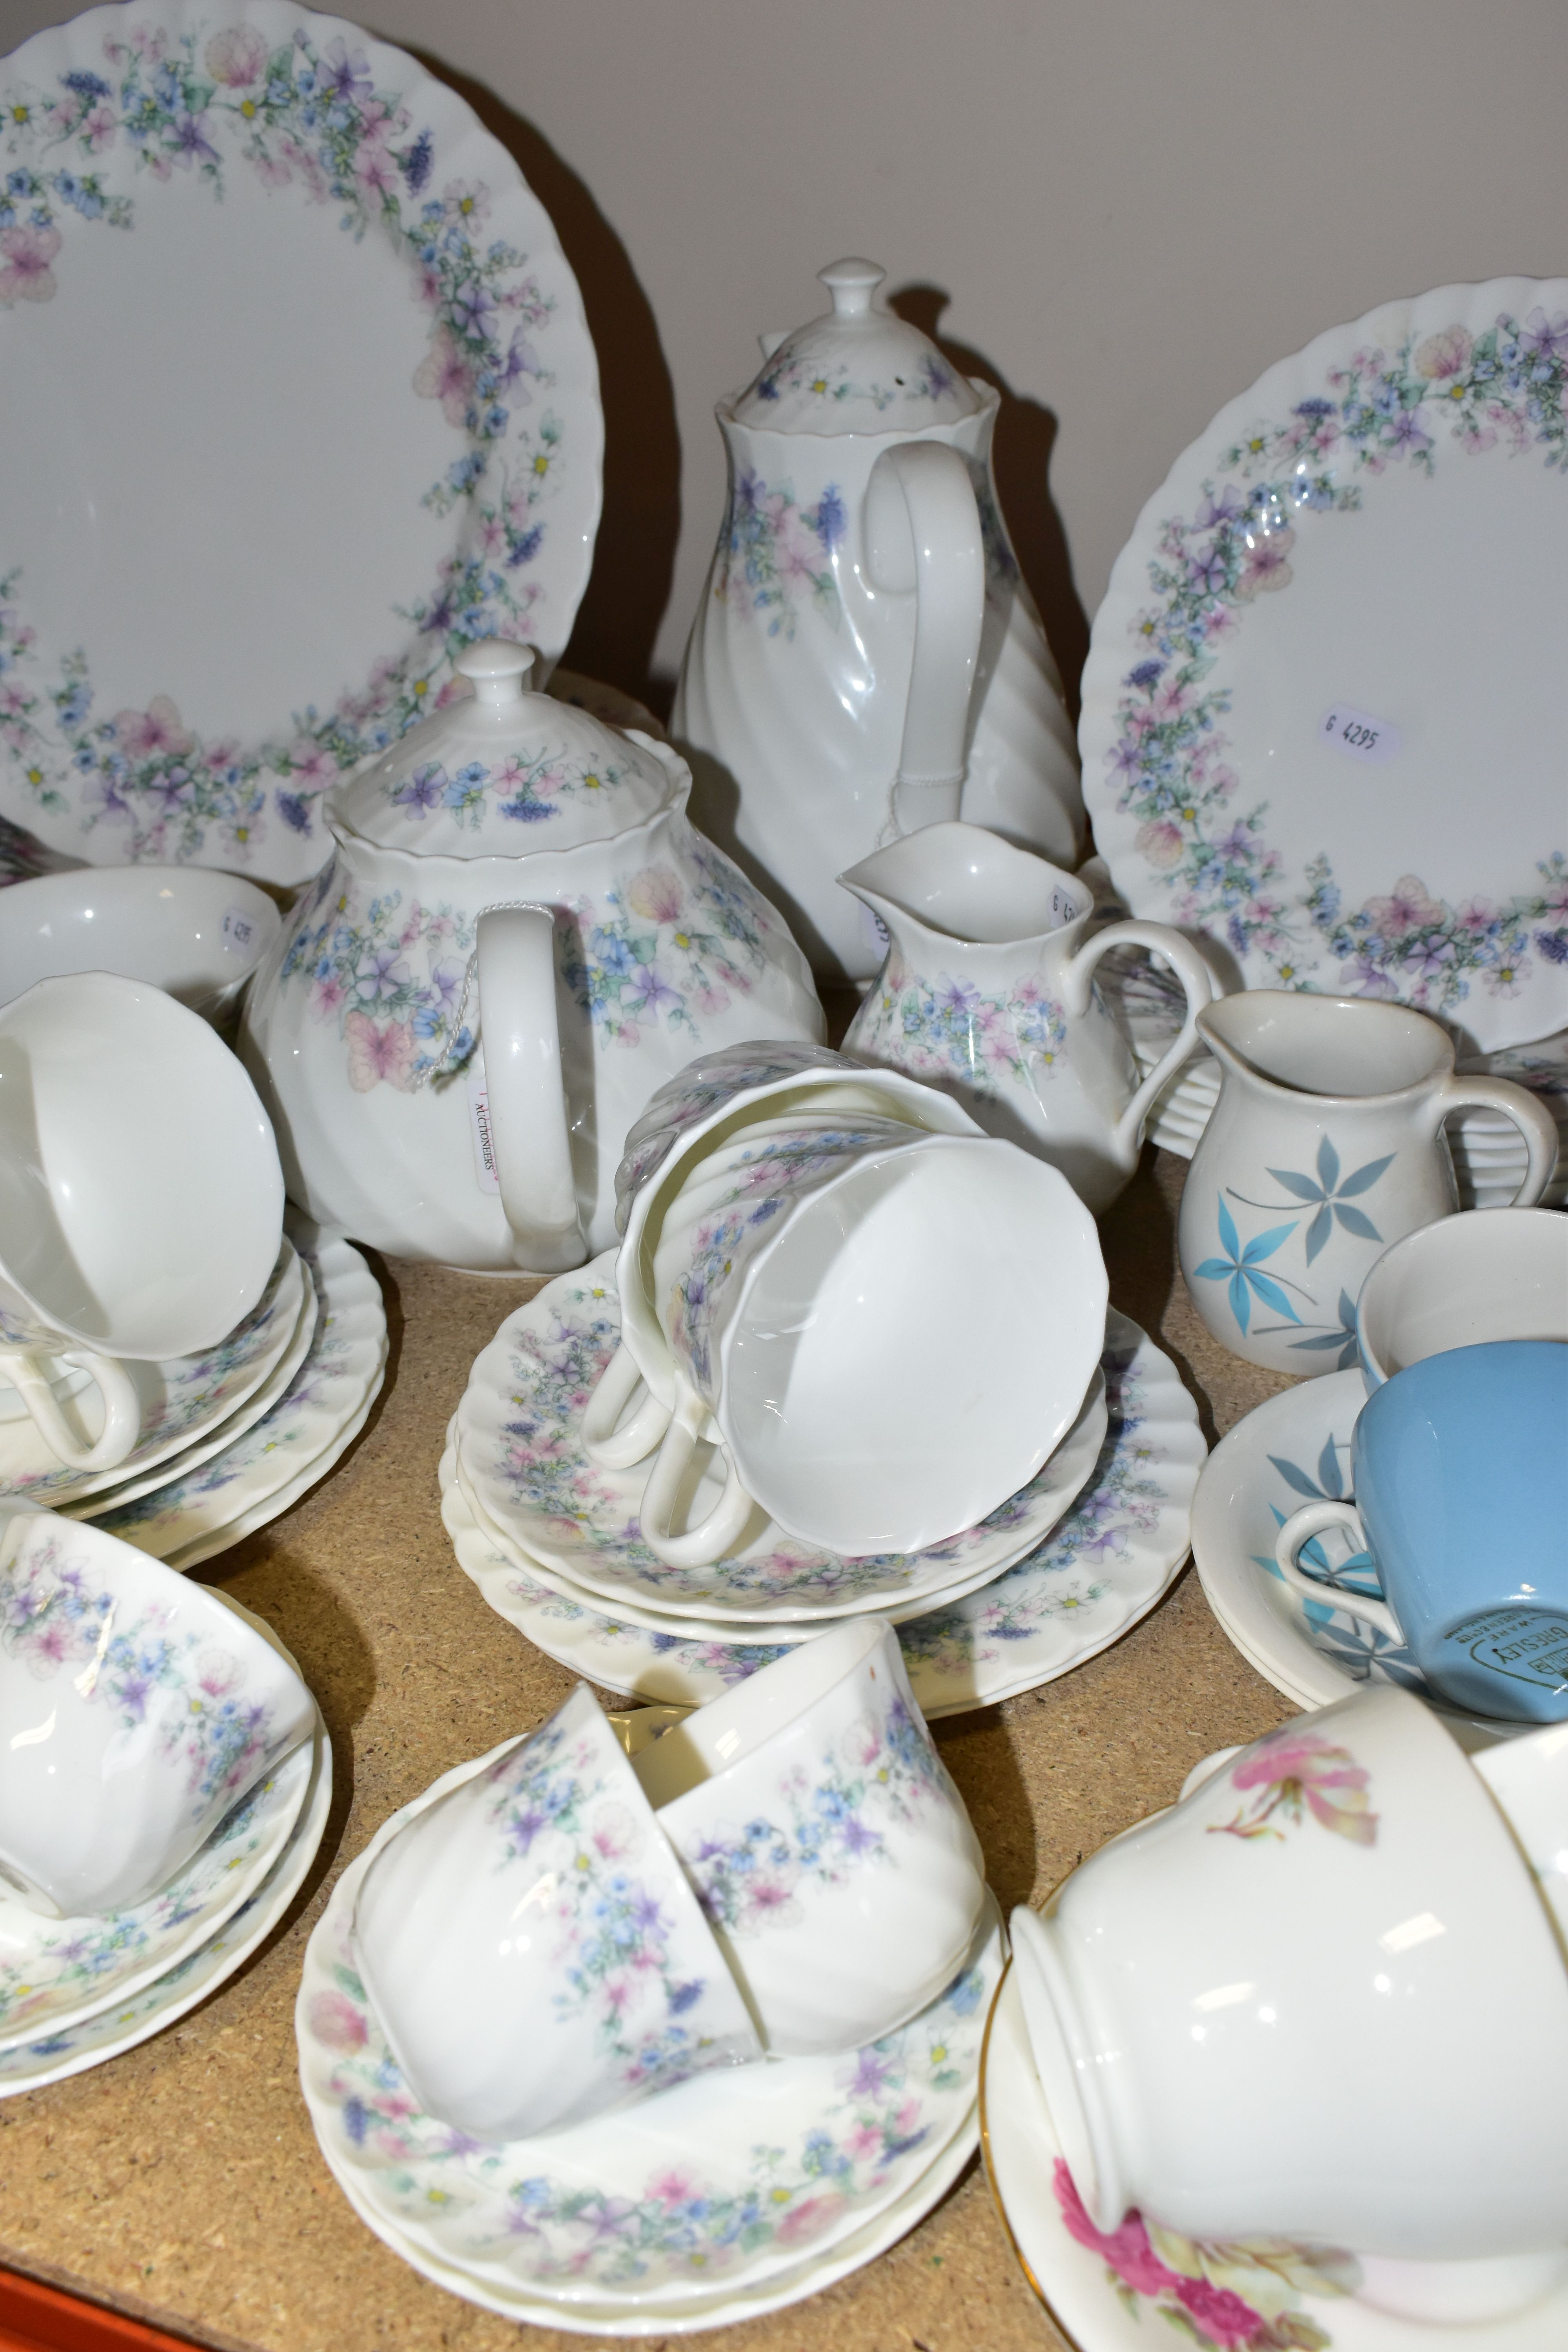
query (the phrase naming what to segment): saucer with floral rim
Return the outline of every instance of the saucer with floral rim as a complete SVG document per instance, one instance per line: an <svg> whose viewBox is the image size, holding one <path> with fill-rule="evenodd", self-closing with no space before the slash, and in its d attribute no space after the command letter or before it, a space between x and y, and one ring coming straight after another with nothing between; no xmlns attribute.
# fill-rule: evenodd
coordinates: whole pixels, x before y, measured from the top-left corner
<svg viewBox="0 0 1568 2352"><path fill-rule="evenodd" d="M658 2333L668 2312L704 2302L717 2284L739 2295L793 2272L805 2252L822 2257L925 2184L939 2156L969 2132L984 2015L1001 1969L1005 1942L999 1912L989 1897L967 1966L926 2011L879 2042L838 2057L767 2061L708 2074L580 2126L497 2148L476 2146L420 2112L405 2086L352 1961L348 1936L357 1888L373 1857L407 1818L482 1768L483 1759L460 1767L388 1822L341 1878L309 1945L296 2015L303 2091L325 2159L341 2181L353 2181L356 2210L397 2250L450 2273L442 2282L481 2302L500 2294L514 2316L616 2333Z"/></svg>

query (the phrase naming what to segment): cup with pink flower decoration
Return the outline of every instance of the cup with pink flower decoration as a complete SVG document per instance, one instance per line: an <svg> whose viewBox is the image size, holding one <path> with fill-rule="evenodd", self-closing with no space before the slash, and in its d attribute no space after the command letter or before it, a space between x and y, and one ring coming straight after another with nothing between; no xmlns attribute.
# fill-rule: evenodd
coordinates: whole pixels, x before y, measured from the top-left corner
<svg viewBox="0 0 1568 2352"><path fill-rule="evenodd" d="M1543 2254L1568 2244L1568 1974L1548 1906L1494 1793L1432 1711L1407 1692L1378 1685L1292 1722L1225 1758L1173 1807L1117 1837L1072 1874L1040 1914L1019 1908L1011 1922L1030 2045L1064 2156L1092 2229L1113 2233L1131 2212L1196 2241L1306 2242L1406 2264L1458 2264Z"/></svg>

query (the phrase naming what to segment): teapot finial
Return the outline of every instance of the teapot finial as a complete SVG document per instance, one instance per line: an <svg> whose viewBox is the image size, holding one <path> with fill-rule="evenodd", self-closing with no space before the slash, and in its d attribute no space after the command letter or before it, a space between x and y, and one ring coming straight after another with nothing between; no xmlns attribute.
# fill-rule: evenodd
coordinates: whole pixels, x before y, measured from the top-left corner
<svg viewBox="0 0 1568 2352"><path fill-rule="evenodd" d="M535 657L531 648L509 640L491 638L469 646L456 658L455 668L472 681L477 700L490 707L505 706L520 700L526 688Z"/></svg>
<svg viewBox="0 0 1568 2352"><path fill-rule="evenodd" d="M865 317L869 311L872 293L887 276L884 268L866 258L848 257L833 263L818 273L819 280L827 287L832 298L835 314L842 319Z"/></svg>

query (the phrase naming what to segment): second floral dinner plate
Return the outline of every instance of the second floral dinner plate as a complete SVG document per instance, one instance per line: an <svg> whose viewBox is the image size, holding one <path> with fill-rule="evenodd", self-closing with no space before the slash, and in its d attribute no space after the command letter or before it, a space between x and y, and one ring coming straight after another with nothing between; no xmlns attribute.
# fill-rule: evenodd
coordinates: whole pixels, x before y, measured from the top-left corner
<svg viewBox="0 0 1568 2352"><path fill-rule="evenodd" d="M31 456L0 478L0 806L49 847L97 864L192 860L292 884L317 871L330 848L318 803L330 783L390 742L451 687L453 656L475 638L511 635L558 656L587 578L599 511L603 432L595 356L576 286L542 207L466 103L405 53L285 0L128 0L37 35L0 66L0 433Z"/></svg>
<svg viewBox="0 0 1568 2352"><path fill-rule="evenodd" d="M1568 599L1568 280L1510 278L1437 289L1324 333L1221 411L1142 510L1095 622L1079 727L1086 801L1116 887L1132 912L1202 934L1226 982L1395 998L1445 1018L1475 1052L1541 1038L1568 1019L1568 813L1558 751L1562 614Z"/></svg>

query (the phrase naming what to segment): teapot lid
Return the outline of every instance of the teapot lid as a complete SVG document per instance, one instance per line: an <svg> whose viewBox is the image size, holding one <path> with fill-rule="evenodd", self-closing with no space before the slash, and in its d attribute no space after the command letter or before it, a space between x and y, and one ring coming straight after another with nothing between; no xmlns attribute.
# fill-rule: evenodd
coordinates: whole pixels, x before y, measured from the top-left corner
<svg viewBox="0 0 1568 2352"><path fill-rule="evenodd" d="M378 845L421 854L472 858L522 856L542 848L561 849L620 835L669 803L681 764L643 737L621 733L583 709L525 688L536 656L528 646L494 639L473 644L458 656L454 667L473 686L405 734L388 751L334 788L328 814L338 825Z"/></svg>
<svg viewBox="0 0 1568 2352"><path fill-rule="evenodd" d="M807 432L826 436L923 430L973 415L983 404L973 388L921 331L887 310L871 308L871 295L887 274L878 264L847 257L817 273L832 297L833 309L777 342L753 382L726 404L731 416L740 424L784 432Z"/></svg>

